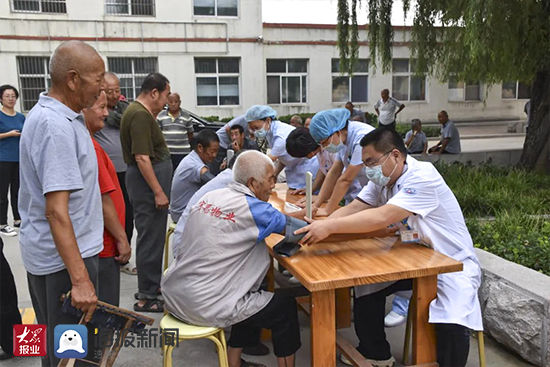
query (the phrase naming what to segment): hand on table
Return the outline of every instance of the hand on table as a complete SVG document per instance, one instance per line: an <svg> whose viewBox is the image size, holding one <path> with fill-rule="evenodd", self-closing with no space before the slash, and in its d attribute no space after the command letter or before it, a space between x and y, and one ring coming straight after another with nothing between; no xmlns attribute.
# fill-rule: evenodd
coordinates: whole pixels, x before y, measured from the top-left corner
<svg viewBox="0 0 550 367"><path fill-rule="evenodd" d="M304 217L304 220L311 224L306 226L295 231L294 234L298 235L299 234L306 233L306 234L299 243L306 246L312 245L328 237L331 233L326 221L315 221L308 217Z"/></svg>
<svg viewBox="0 0 550 367"><path fill-rule="evenodd" d="M294 195L305 195L305 188L301 189L291 190L289 190L289 194ZM302 201L303 199L305 206L305 198L304 198L299 201Z"/></svg>
<svg viewBox="0 0 550 367"><path fill-rule="evenodd" d="M312 210L312 215L316 217L327 217L332 213L325 208L318 208L314 207L315 211Z"/></svg>

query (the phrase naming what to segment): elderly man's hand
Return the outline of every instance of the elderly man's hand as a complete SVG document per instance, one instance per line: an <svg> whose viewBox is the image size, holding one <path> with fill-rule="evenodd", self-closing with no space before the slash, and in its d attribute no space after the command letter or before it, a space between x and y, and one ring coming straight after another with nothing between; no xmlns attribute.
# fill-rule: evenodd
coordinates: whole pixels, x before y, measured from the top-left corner
<svg viewBox="0 0 550 367"><path fill-rule="evenodd" d="M159 191L161 192L155 194L155 207L158 209L167 209L169 205L169 201L167 197L163 191Z"/></svg>
<svg viewBox="0 0 550 367"><path fill-rule="evenodd" d="M312 245L316 243L321 241L326 238L332 233L330 229L330 221L324 220L318 221L314 221L307 217L303 218L310 224L304 227L297 230L294 234L299 235L297 234L307 233L300 242L300 244L305 245Z"/></svg>
<svg viewBox="0 0 550 367"><path fill-rule="evenodd" d="M289 194L294 195L305 195L305 190L306 192L305 188L303 188L301 189L291 190L290 189Z"/></svg>
<svg viewBox="0 0 550 367"><path fill-rule="evenodd" d="M84 320L86 323L90 321L96 308L98 299L95 292L95 289L91 281L88 279L78 283L72 283L71 296L71 304L76 308L82 311L85 315Z"/></svg>
<svg viewBox="0 0 550 367"><path fill-rule="evenodd" d="M125 239L121 241L117 241L117 248L118 256L115 257L115 260L122 265L127 264L131 256L131 248L129 244L127 239Z"/></svg>

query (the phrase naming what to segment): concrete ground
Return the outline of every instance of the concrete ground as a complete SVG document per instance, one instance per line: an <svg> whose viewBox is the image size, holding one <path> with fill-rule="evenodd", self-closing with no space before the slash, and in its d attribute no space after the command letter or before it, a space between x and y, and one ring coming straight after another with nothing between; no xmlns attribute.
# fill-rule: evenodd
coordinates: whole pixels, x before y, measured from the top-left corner
<svg viewBox="0 0 550 367"><path fill-rule="evenodd" d="M506 134L504 128L507 124L503 122L487 132L487 126L458 126L462 137L462 151L476 151L480 147L487 150L509 149L513 147L522 148L524 135ZM18 237L1 237L4 242L4 253L11 267L17 285L19 306L26 321L31 323L35 322L26 279L26 273L22 262L19 248ZM212 343L206 339L181 343L174 351L174 366L193 366L198 367L217 366L217 356ZM116 366L162 366L162 357L159 348L135 348L127 347L122 349L116 362ZM512 367L531 366L499 345L489 337L485 336L487 367ZM304 315L300 314L302 346L297 355L297 367L310 366L310 334L309 321ZM135 301L133 295L137 287L137 277L121 273L121 307L131 309ZM401 362L404 333L404 326L386 330L393 353L397 361ZM2 367L23 366L27 367L41 366L38 358L16 358L8 361L0 361ZM468 367L478 366L477 339L471 339ZM263 363L267 366L276 366L275 356L271 354L264 357L245 357L245 359ZM346 337L355 342L356 338L353 327L342 331ZM157 320L153 326L158 329L158 323L162 314L147 314ZM505 135L504 137L494 137L495 133ZM135 251L135 236L132 244ZM11 213L8 223L12 223ZM337 366L345 366L338 361ZM490 132L490 136L481 136ZM391 299L387 299L389 308ZM272 349L271 343L265 343Z"/></svg>

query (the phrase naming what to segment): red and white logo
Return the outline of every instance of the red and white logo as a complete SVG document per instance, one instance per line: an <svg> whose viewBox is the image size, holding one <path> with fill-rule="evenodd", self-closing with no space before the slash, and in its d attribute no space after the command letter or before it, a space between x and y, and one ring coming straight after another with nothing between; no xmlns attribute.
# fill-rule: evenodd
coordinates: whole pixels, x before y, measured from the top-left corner
<svg viewBox="0 0 550 367"><path fill-rule="evenodd" d="M30 356L34 357L39 356L45 356L47 353L46 331L47 325L25 324L17 324L13 326L13 355L17 357L25 357Z"/></svg>

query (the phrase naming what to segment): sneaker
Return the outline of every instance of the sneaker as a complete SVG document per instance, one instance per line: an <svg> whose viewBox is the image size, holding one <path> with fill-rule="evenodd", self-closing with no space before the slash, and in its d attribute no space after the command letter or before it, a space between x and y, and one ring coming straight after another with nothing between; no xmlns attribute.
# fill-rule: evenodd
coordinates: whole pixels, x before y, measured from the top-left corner
<svg viewBox="0 0 550 367"><path fill-rule="evenodd" d="M378 360L366 359L366 361L370 363L373 367L393 367L395 363L395 359L392 355L389 359L385 360ZM353 366L352 362L347 359L342 353L340 356L340 361L345 364L351 366Z"/></svg>
<svg viewBox="0 0 550 367"><path fill-rule="evenodd" d="M3 225L5 226L0 227L0 233L10 237L18 235L17 234L17 233L14 228L13 228L8 225Z"/></svg>
<svg viewBox="0 0 550 367"><path fill-rule="evenodd" d="M21 220L14 220L14 226L15 228L19 228L21 225Z"/></svg>
<svg viewBox="0 0 550 367"><path fill-rule="evenodd" d="M407 318L407 316L403 316L397 313L392 310L385 316L384 321L385 327L389 328L398 326L406 322Z"/></svg>

